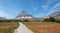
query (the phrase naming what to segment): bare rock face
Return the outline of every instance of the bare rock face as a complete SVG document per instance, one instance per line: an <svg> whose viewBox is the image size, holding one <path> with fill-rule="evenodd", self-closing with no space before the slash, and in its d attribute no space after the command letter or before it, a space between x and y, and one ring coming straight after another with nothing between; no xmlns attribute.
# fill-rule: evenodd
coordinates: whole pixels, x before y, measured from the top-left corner
<svg viewBox="0 0 60 33"><path fill-rule="evenodd" d="M56 12L51 15L51 16L55 18L55 20L60 20L60 12Z"/></svg>
<svg viewBox="0 0 60 33"><path fill-rule="evenodd" d="M50 16L54 17L56 19L60 19L60 12L56 12L50 15Z"/></svg>
<svg viewBox="0 0 60 33"><path fill-rule="evenodd" d="M53 17L60 17L60 12L56 12L50 15Z"/></svg>
<svg viewBox="0 0 60 33"><path fill-rule="evenodd" d="M22 11L18 14L16 18L19 18L17 19L22 18L33 18L33 16L29 14L25 11L24 10Z"/></svg>

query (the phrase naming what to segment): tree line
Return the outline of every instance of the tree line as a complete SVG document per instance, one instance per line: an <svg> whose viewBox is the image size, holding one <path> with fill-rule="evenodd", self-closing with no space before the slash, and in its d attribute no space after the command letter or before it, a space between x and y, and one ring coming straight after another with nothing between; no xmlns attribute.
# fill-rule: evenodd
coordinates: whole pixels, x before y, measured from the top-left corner
<svg viewBox="0 0 60 33"><path fill-rule="evenodd" d="M60 20L56 19L53 17L48 17L50 18L46 18L42 21L47 22L59 22L60 24Z"/></svg>
<svg viewBox="0 0 60 33"><path fill-rule="evenodd" d="M5 20L0 20L0 22L30 22L30 21L31 20L25 19L20 20L18 19L3 19ZM57 20L53 17L48 17L50 18L46 18L41 21L46 22L59 22L60 24L60 20ZM32 20L31 22L33 22L37 21L38 22L42 20Z"/></svg>

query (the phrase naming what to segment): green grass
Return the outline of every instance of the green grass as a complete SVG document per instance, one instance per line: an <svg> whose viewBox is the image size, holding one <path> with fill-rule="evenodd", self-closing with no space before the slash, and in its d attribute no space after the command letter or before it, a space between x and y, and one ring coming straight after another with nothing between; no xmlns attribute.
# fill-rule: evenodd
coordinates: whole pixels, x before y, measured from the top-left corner
<svg viewBox="0 0 60 33"><path fill-rule="evenodd" d="M0 25L0 33L13 33L14 29L15 29L19 26L18 22L1 22Z"/></svg>
<svg viewBox="0 0 60 33"><path fill-rule="evenodd" d="M36 33L60 33L60 23L50 22L23 22L23 24L24 24L31 30Z"/></svg>
<svg viewBox="0 0 60 33"><path fill-rule="evenodd" d="M60 23L50 22L22 22L26 25L51 25L54 24L52 25L56 24L60 24Z"/></svg>
<svg viewBox="0 0 60 33"><path fill-rule="evenodd" d="M60 23L50 22L21 22L24 24L31 30L36 33L60 33ZM0 33L13 33L14 29L16 29L19 25L19 23L17 22L1 22L0 25Z"/></svg>

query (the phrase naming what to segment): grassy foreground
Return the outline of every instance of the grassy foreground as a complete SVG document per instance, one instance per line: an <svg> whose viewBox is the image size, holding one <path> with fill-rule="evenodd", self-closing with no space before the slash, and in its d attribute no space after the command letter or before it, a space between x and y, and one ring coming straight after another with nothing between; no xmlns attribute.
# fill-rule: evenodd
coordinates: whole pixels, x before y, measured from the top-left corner
<svg viewBox="0 0 60 33"><path fill-rule="evenodd" d="M37 33L60 33L60 23L48 22L23 22L23 24L24 24L30 29L34 32Z"/></svg>
<svg viewBox="0 0 60 33"><path fill-rule="evenodd" d="M15 29L19 26L18 22L1 22L0 25L0 33L13 33L14 29Z"/></svg>

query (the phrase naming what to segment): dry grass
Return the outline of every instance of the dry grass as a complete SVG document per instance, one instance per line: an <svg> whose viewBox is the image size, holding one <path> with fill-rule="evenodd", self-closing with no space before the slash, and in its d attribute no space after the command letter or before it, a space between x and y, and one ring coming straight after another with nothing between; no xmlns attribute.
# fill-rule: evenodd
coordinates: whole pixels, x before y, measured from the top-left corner
<svg viewBox="0 0 60 33"><path fill-rule="evenodd" d="M24 24L34 32L37 33L60 33L60 23L56 23L48 22L24 22Z"/></svg>
<svg viewBox="0 0 60 33"><path fill-rule="evenodd" d="M14 29L18 27L18 22L1 22L0 25L0 33L13 33Z"/></svg>

